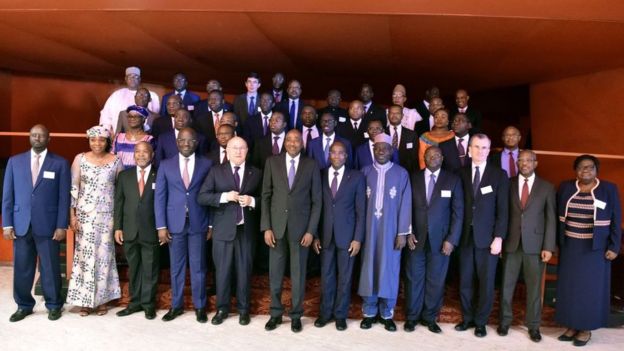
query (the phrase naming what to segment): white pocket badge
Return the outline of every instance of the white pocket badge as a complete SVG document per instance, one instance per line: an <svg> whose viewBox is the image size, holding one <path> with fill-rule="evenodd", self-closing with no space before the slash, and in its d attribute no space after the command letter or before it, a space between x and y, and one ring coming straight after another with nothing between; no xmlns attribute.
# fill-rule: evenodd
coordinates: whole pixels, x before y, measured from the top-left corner
<svg viewBox="0 0 624 351"><path fill-rule="evenodd" d="M482 189L481 190L482 195L489 194L487 193L492 193L493 191L492 187L489 185L485 187L480 188Z"/></svg>
<svg viewBox="0 0 624 351"><path fill-rule="evenodd" d="M44 171L43 176L43 178L48 179L55 179L55 172L49 171Z"/></svg>

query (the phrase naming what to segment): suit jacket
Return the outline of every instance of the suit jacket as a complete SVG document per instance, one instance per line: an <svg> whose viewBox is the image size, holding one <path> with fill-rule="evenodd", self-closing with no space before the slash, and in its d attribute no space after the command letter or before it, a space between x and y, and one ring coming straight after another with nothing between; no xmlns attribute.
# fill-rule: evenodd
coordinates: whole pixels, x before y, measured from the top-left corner
<svg viewBox="0 0 624 351"><path fill-rule="evenodd" d="M412 216L414 232L417 240L416 250L424 250L426 240L429 240L431 249L436 252L440 252L444 241L448 241L455 246L458 246L462 231L464 211L464 195L461 180L457 175L441 169L436 181L429 204L427 203L425 182L430 180L425 178L425 169L411 175L412 185Z"/></svg>
<svg viewBox="0 0 624 351"><path fill-rule="evenodd" d="M321 232L321 247L329 247L333 237L336 247L343 249L348 249L352 240L363 243L365 235L366 225L366 208L365 177L360 171L356 170L345 169L335 199L332 195L328 175L333 168L323 169L321 178L323 205Z"/></svg>
<svg viewBox="0 0 624 351"><path fill-rule="evenodd" d="M429 114L428 114L423 117L424 119L420 121L416 122L415 127L414 125L414 130L418 137L426 132L430 131L431 129L429 123Z"/></svg>
<svg viewBox="0 0 624 351"><path fill-rule="evenodd" d="M159 166L161 161L167 159L171 158L179 154L175 135L175 131L172 129L159 136L159 137L156 143L156 147L154 157L154 165ZM201 134L197 134L198 140L198 145L196 153L200 155L206 155L208 149L206 140Z"/></svg>
<svg viewBox="0 0 624 351"><path fill-rule="evenodd" d="M273 136L270 130L267 135L259 139L254 142L254 148L252 158L252 162L255 167L263 170L265 166L266 160L274 154L272 154ZM285 153L284 143L283 142L280 150L280 154Z"/></svg>
<svg viewBox="0 0 624 351"><path fill-rule="evenodd" d="M187 89L182 100L183 106L192 113L195 109L196 105L200 102L200 96L188 90ZM163 117L168 117L166 106L168 98L177 93L174 91L163 95L161 102L160 115Z"/></svg>
<svg viewBox="0 0 624 351"><path fill-rule="evenodd" d="M469 105L466 110L466 114L468 118L471 123L472 127L470 130L470 135L475 134L480 132L482 127L482 116L481 112L473 108ZM451 109L449 117L449 126L451 126L455 115L459 112L457 105Z"/></svg>
<svg viewBox="0 0 624 351"><path fill-rule="evenodd" d="M33 187L32 181L31 160L31 150L14 156L9 159L5 172L3 186L2 213L2 227L13 227L16 236L24 236L32 225L32 233L37 236L52 237L56 229L67 229L69 220L70 194L71 179L69 163L63 158L48 151L45 158L40 166L40 172Z"/></svg>
<svg viewBox="0 0 624 351"><path fill-rule="evenodd" d="M213 240L231 241L235 239L236 235L236 213L239 207L238 203L231 202L223 203L220 202L221 195L226 192L236 190L236 186L234 176L232 171L230 162L212 167L201 188L197 200L200 205L211 206L211 221L213 228ZM239 174L242 178L242 185L239 192L240 195L247 195L255 198L255 207L243 207L244 230L248 235L248 237L256 237L258 232L259 218L261 183L262 176L261 171L250 164L246 162L245 167L244 174Z"/></svg>
<svg viewBox="0 0 624 351"><path fill-rule="evenodd" d="M279 103L275 105L274 110L281 112L284 116L287 122L287 130L298 128L300 131L302 127L301 114L304 105L305 105L304 101L300 98L299 99L296 114L296 125L292 125L292 116L290 116L289 107L290 100L288 96L284 96L283 100Z"/></svg>
<svg viewBox="0 0 624 351"><path fill-rule="evenodd" d="M536 175L532 188L530 192L526 208L522 209L520 199L519 191L520 187L524 185L524 177L515 177L511 179L510 187L509 206L509 223L508 234L504 244L504 248L505 252L515 252L518 248L521 241L523 252L527 254L538 254L543 250L554 252L556 245L556 230L557 226L556 209L556 193L553 185L546 181ZM519 183L522 178L522 185Z"/></svg>
<svg viewBox="0 0 624 351"><path fill-rule="evenodd" d="M323 170L331 165L325 157L323 147L323 142L324 134L321 134L318 138L312 139L308 147L306 152L308 157L313 159L317 162L319 169ZM346 148L347 156L346 167L351 170L352 164L353 154L350 142L334 133L334 141L340 141L345 144Z"/></svg>
<svg viewBox="0 0 624 351"><path fill-rule="evenodd" d="M456 142L454 137L451 139L443 142L438 145L442 152L444 158L442 168L457 174L462 167ZM468 149L466 148L465 164L467 165L471 164L471 159L468 153ZM464 137L469 139L469 134Z"/></svg>
<svg viewBox="0 0 624 351"><path fill-rule="evenodd" d="M145 242L155 243L158 239L155 223L154 204L154 185L156 178L156 170L154 165L152 165L145 184L143 194L139 196L139 190L137 178L137 167L135 166L121 172L118 177L115 189L114 216L114 230L122 230L124 234L124 240L132 241L136 239Z"/></svg>
<svg viewBox="0 0 624 351"><path fill-rule="evenodd" d="M460 175L463 183L464 197L464 207L465 211L462 236L461 245L464 246L474 243L476 248L488 248L495 237L500 237L505 240L508 226L509 190L509 181L505 172L501 169L492 164L487 163L485 169L481 169L481 178L479 188L476 195L473 195L472 180L472 170L470 164L460 170ZM471 235L471 223L473 230L473 235Z"/></svg>
<svg viewBox="0 0 624 351"><path fill-rule="evenodd" d="M352 148L357 148L368 140L363 134L367 131L368 119L362 118L359 122L357 131L354 129L350 119L348 119L344 122L339 122L336 127L335 132L343 138L348 140L351 144Z"/></svg>
<svg viewBox="0 0 624 351"><path fill-rule="evenodd" d="M256 140L263 137L263 125L262 114L259 112L254 115L247 118L242 129L242 136L246 141L248 145L250 151L253 150L254 144ZM267 126L267 133L271 133L270 132ZM268 126L268 120L267 123Z"/></svg>
<svg viewBox="0 0 624 351"><path fill-rule="evenodd" d="M208 149L212 149L212 141L216 139L216 132L214 128L213 116L212 111L205 111L203 112L198 112L195 116L193 123L193 127L197 132L205 137L208 141L207 145ZM224 107L221 112L221 115L226 112L231 112Z"/></svg>
<svg viewBox="0 0 624 351"><path fill-rule="evenodd" d="M219 145L211 150L210 151L207 155L208 159L210 159L211 160L213 165L219 165L222 163L221 160L221 149Z"/></svg>
<svg viewBox="0 0 624 351"><path fill-rule="evenodd" d="M244 124L250 116L249 113L249 108L247 98L247 93L244 93L237 96L236 97L233 104L234 108L234 112L237 116L242 124ZM258 108L259 104L259 99L262 94L258 93L254 101L256 107L253 115L257 113Z"/></svg>
<svg viewBox="0 0 624 351"><path fill-rule="evenodd" d="M155 137L155 138L159 138L161 134L163 134L168 131L172 131L174 129L171 118L170 116L166 116L164 117L160 116L153 121L151 129L151 135Z"/></svg>
<svg viewBox="0 0 624 351"><path fill-rule="evenodd" d="M369 142L367 138L367 141L356 149L356 152L354 158L354 169L361 170L365 167L372 164L374 160L370 150ZM394 163L398 164L399 162L398 150L394 150L391 161Z"/></svg>
<svg viewBox="0 0 624 351"><path fill-rule="evenodd" d="M261 231L272 230L277 239L282 239L285 235L288 227L288 240L299 242L305 233L311 233L316 239L318 235L317 231L322 208L322 198L320 172L315 161L300 154L300 157L292 189L289 189L286 162L286 153L268 158L264 170L262 193L262 202Z"/></svg>
<svg viewBox="0 0 624 351"><path fill-rule="evenodd" d="M365 114L362 119L365 119L366 121L373 120L377 120L382 122L382 126L384 127L386 126L388 122L387 121L386 110L383 106L378 105L373 102L370 106L368 110ZM366 130L367 124L363 126Z"/></svg>
<svg viewBox="0 0 624 351"><path fill-rule="evenodd" d="M424 117L429 117L430 113L429 109L428 109L423 100L420 100L417 104L416 103L414 108L415 108L421 117L426 118Z"/></svg>
<svg viewBox="0 0 624 351"><path fill-rule="evenodd" d="M192 112L191 110L193 119L195 119L199 114L206 113L210 110L207 99L203 99L199 101L198 101L195 106L193 111ZM234 111L234 106L228 102L227 101L223 101L223 109L226 111Z"/></svg>
<svg viewBox="0 0 624 351"><path fill-rule="evenodd" d="M409 172L410 174L418 170L419 170L418 157L418 150L419 142L418 137L415 132L403 126L401 129L398 152L399 158L399 164ZM391 127L386 127L386 133L391 136L389 129Z"/></svg>
<svg viewBox="0 0 624 351"><path fill-rule="evenodd" d="M348 111L347 110L340 107L336 107L326 106L325 107L318 110L317 111L318 118L317 125L319 128L320 126L320 120L322 115L326 113L331 113L334 117L337 123L342 117L345 120L349 119Z"/></svg>
<svg viewBox="0 0 624 351"><path fill-rule="evenodd" d="M189 224L190 224L189 231L194 233L203 232L207 232L209 224L209 215L208 208L197 203L197 198L200 188L212 165L211 161L196 154L195 155L195 164L190 184L188 189L185 188L179 166L179 155L165 160L161 164L157 173L155 200L154 206L155 210L157 228L166 228L172 233L180 233L184 228L186 215L185 210L188 210Z"/></svg>

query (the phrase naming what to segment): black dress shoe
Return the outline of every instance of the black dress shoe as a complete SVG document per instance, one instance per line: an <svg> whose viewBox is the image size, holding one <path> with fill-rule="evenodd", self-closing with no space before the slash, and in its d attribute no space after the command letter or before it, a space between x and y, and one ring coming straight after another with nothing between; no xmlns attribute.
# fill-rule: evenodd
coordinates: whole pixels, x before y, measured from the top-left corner
<svg viewBox="0 0 624 351"><path fill-rule="evenodd" d="M195 309L196 317L197 322L201 323L205 323L208 321L206 309L204 308L198 308L200 309Z"/></svg>
<svg viewBox="0 0 624 351"><path fill-rule="evenodd" d="M591 338L591 332L589 332L589 334L587 337L587 339L579 339L578 337L580 333L577 333L573 340L573 345L579 347L584 346L588 343Z"/></svg>
<svg viewBox="0 0 624 351"><path fill-rule="evenodd" d="M265 324L265 330L270 331L276 329L278 324L279 325L282 324L282 317L280 316L278 317L270 317L269 321Z"/></svg>
<svg viewBox="0 0 624 351"><path fill-rule="evenodd" d="M343 331L347 329L347 326L346 319L342 319L336 319L335 324L337 330L339 331Z"/></svg>
<svg viewBox="0 0 624 351"><path fill-rule="evenodd" d="M574 340L574 338L578 332L569 329L561 335L558 338L559 341L569 342ZM571 331L571 332L574 332L570 334L567 333Z"/></svg>
<svg viewBox="0 0 624 351"><path fill-rule="evenodd" d="M242 325L248 325L250 322L250 315L247 313L241 313L239 316L239 324Z"/></svg>
<svg viewBox="0 0 624 351"><path fill-rule="evenodd" d="M430 332L435 333L437 334L442 332L442 331L438 324L434 321L433 322L425 321L427 327ZM421 322L422 324L422 321Z"/></svg>
<svg viewBox="0 0 624 351"><path fill-rule="evenodd" d="M325 325L331 321L331 318L326 318L320 317L316 319L314 323L314 326L320 328L324 327Z"/></svg>
<svg viewBox="0 0 624 351"><path fill-rule="evenodd" d="M377 322L377 321L376 317L364 317L360 324L360 328L363 329L369 329L373 326L371 325Z"/></svg>
<svg viewBox="0 0 624 351"><path fill-rule="evenodd" d="M477 325L474 324L474 322L466 322L464 321L458 324L453 328L457 331L464 331L468 329L473 328Z"/></svg>
<svg viewBox="0 0 624 351"><path fill-rule="evenodd" d="M129 306L117 312L116 314L118 317L122 317L127 316L132 314L143 310L142 307L138 306Z"/></svg>
<svg viewBox="0 0 624 351"><path fill-rule="evenodd" d="M529 329L529 335L531 340L535 342L540 342L542 339L539 329Z"/></svg>
<svg viewBox="0 0 624 351"><path fill-rule="evenodd" d="M222 324L223 320L227 318L228 317L228 313L222 310L219 310L213 317L211 321L211 324L216 325Z"/></svg>
<svg viewBox="0 0 624 351"><path fill-rule="evenodd" d="M393 332L397 330L397 329L396 325L392 319L381 319L380 321L384 326L385 330Z"/></svg>
<svg viewBox="0 0 624 351"><path fill-rule="evenodd" d="M17 311L10 316L10 322L15 322L23 320L25 317L33 313L33 312L31 309L30 311L18 308Z"/></svg>
<svg viewBox="0 0 624 351"><path fill-rule="evenodd" d="M156 318L156 313L155 308L145 308L144 310L145 314L145 318L149 320L152 320Z"/></svg>
<svg viewBox="0 0 624 351"><path fill-rule="evenodd" d="M302 326L301 319L299 318L293 318L291 322L291 330L296 333L302 331Z"/></svg>
<svg viewBox="0 0 624 351"><path fill-rule="evenodd" d="M62 312L60 308L56 309L50 309L48 312L48 319L52 321L55 321L62 317Z"/></svg>
<svg viewBox="0 0 624 351"><path fill-rule="evenodd" d="M405 324L404 325L404 330L408 332L412 332L414 331L417 324L417 321L415 320L406 320Z"/></svg>
<svg viewBox="0 0 624 351"><path fill-rule="evenodd" d="M177 317L183 314L184 312L185 311L181 308L171 308L162 318L162 320L166 322L174 320Z"/></svg>
<svg viewBox="0 0 624 351"><path fill-rule="evenodd" d="M485 337L487 334L486 327L484 326L476 326L475 328L474 335L481 338L481 337Z"/></svg>
<svg viewBox="0 0 624 351"><path fill-rule="evenodd" d="M501 325L497 327L496 331L499 336L506 336L508 335L509 327L508 325Z"/></svg>

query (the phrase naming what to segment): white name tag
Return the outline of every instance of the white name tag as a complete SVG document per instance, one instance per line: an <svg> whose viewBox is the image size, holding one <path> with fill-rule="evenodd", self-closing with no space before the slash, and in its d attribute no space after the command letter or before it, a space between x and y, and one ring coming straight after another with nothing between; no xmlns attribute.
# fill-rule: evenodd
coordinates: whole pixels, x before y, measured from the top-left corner
<svg viewBox="0 0 624 351"><path fill-rule="evenodd" d="M481 192L483 195L493 192L493 191L492 187L488 185L489 186L483 187L481 188Z"/></svg>
<svg viewBox="0 0 624 351"><path fill-rule="evenodd" d="M156 186L156 183L152 183L152 190L155 190Z"/></svg>
<svg viewBox="0 0 624 351"><path fill-rule="evenodd" d="M413 143L407 143L406 146L407 149L412 149L413 147Z"/></svg>
<svg viewBox="0 0 624 351"><path fill-rule="evenodd" d="M188 111L193 111L194 109L194 105L188 105L187 108Z"/></svg>
<svg viewBox="0 0 624 351"><path fill-rule="evenodd" d="M596 207L603 210L606 208L606 202L596 199L595 199L594 203L595 207Z"/></svg>
<svg viewBox="0 0 624 351"><path fill-rule="evenodd" d="M366 132L363 133L363 134L365 138L370 138L368 133Z"/></svg>
<svg viewBox="0 0 624 351"><path fill-rule="evenodd" d="M344 117L339 117L339 122L343 123L346 122L346 118Z"/></svg>
<svg viewBox="0 0 624 351"><path fill-rule="evenodd" d="M452 193L451 192L450 190L442 190L441 193L441 197L444 198L450 198Z"/></svg>
<svg viewBox="0 0 624 351"><path fill-rule="evenodd" d="M43 178L48 179L55 179L55 173L50 171L44 171Z"/></svg>

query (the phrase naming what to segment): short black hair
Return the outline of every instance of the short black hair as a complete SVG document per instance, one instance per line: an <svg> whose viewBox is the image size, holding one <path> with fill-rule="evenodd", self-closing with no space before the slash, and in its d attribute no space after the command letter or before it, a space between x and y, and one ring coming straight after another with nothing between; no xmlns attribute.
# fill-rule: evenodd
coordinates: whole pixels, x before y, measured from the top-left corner
<svg viewBox="0 0 624 351"><path fill-rule="evenodd" d="M261 84L261 80L260 75L256 72L250 72L247 76L246 80L250 78L254 78L257 79L260 84Z"/></svg>
<svg viewBox="0 0 624 351"><path fill-rule="evenodd" d="M599 171L600 163L599 159L596 157L592 155L588 154L584 154L579 156L575 159L573 166L573 168L575 171L580 164L580 163L585 160L589 160L593 162L595 166L597 172Z"/></svg>

